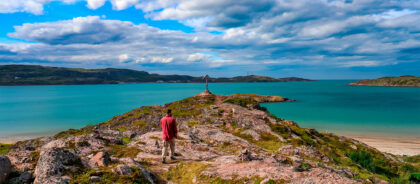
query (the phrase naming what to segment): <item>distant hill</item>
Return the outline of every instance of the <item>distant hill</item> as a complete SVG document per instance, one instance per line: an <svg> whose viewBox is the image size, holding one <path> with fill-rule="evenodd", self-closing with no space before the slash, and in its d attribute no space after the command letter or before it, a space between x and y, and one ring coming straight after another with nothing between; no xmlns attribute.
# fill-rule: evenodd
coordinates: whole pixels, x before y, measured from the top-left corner
<svg viewBox="0 0 420 184"><path fill-rule="evenodd" d="M376 79L363 80L352 83L350 83L350 85L367 86L391 86L398 87L396 86L407 87L420 87L420 77L417 77L409 75L403 75L405 76L395 77L384 77Z"/></svg>
<svg viewBox="0 0 420 184"><path fill-rule="evenodd" d="M131 83L150 83L159 82L182 83L188 83L203 82L203 78L184 75L166 75L152 74L147 72L127 69L118 69L114 68L96 69L69 68L61 67L53 67L34 65L0 65L0 85L48 85L71 84L108 84ZM312 81L307 79L293 77L285 78L275 78L263 76L250 75L248 76L241 76L230 78L210 78L209 82L277 82L300 81Z"/></svg>

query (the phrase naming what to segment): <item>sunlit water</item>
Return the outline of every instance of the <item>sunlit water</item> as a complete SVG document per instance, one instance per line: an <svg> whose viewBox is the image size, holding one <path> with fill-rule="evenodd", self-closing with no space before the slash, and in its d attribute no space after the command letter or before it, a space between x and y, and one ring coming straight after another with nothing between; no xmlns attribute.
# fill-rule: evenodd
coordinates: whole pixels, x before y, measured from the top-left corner
<svg viewBox="0 0 420 184"><path fill-rule="evenodd" d="M363 135L377 134L382 135L391 135L415 137L420 137L420 88L398 87L377 87L351 86L347 85L350 81L318 81L314 82L260 83L210 83L210 90L217 94L252 93L264 95L277 95L297 100L296 102L262 104L271 112L280 117L298 122L301 126L325 131L348 134ZM92 85L23 86L0 87L0 137L45 134L50 134L70 128L79 128L87 125L105 121L115 115L124 113L138 107L156 104L162 104L192 96L204 90L204 84L146 84Z"/></svg>

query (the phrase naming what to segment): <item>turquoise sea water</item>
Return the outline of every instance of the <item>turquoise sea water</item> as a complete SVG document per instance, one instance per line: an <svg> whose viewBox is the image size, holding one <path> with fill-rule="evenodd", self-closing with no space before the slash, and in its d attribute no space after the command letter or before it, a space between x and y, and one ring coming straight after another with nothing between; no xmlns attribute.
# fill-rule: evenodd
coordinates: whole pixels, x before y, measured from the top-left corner
<svg viewBox="0 0 420 184"><path fill-rule="evenodd" d="M360 135L369 135L374 134L416 137L420 138L420 88L394 87L380 87L348 86L347 84L354 81L341 81L292 82L282 83L215 83L209 84L210 90L217 94L252 93L264 95L278 95L297 100L296 102L262 104L271 112L280 117L298 122L301 126L331 132ZM53 133L70 128L79 128L89 124L105 121L117 114L121 114L137 107L158 104L163 104L188 97L203 91L205 84L146 84L90 85L24 86L0 86L0 137L30 135Z"/></svg>

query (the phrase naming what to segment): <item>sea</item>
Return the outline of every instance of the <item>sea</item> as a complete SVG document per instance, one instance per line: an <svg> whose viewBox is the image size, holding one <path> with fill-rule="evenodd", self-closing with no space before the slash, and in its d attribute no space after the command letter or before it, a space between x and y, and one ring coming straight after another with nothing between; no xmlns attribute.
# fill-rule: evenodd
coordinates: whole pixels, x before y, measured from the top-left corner
<svg viewBox="0 0 420 184"><path fill-rule="evenodd" d="M357 80L320 80L311 82L246 83L210 83L209 88L213 93L225 95L239 93L281 96L296 100L295 102L273 103L261 104L273 114L284 119L295 121L301 126L307 128L314 128L322 132L330 132L338 134L361 136L373 136L371 135L420 138L420 88L410 87L383 87L351 86L347 84ZM142 83L138 84L77 85L20 86L0 86L0 138L11 137L33 137L52 134L72 128L80 128L90 124L94 124L106 121L115 115L122 114L135 108L157 104L160 105L189 97L201 92L205 89L205 83Z"/></svg>

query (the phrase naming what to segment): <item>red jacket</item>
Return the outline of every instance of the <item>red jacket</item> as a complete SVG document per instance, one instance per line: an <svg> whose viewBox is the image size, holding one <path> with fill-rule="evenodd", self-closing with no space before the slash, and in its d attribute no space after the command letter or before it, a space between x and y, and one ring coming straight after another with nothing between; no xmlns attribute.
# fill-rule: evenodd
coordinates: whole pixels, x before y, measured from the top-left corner
<svg viewBox="0 0 420 184"><path fill-rule="evenodd" d="M176 122L174 118L170 116L166 115L165 117L161 119L162 137L163 140L170 140L175 137L176 138L177 138L177 134L178 132Z"/></svg>

